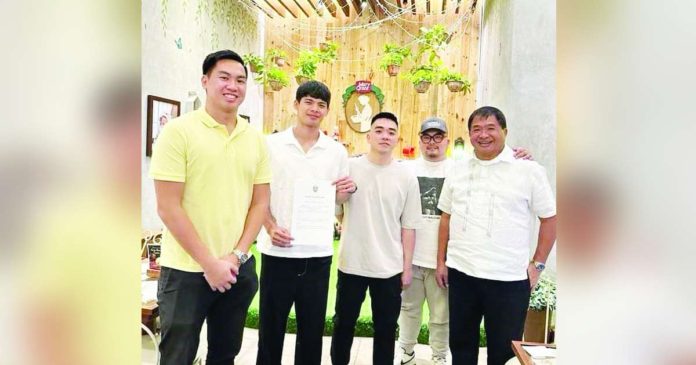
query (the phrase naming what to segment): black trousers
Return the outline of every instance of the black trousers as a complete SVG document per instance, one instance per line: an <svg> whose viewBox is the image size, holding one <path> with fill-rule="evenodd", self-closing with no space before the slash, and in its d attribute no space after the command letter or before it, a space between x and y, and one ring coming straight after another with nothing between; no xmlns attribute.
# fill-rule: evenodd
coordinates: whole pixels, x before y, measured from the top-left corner
<svg viewBox="0 0 696 365"><path fill-rule="evenodd" d="M325 321L331 261L332 257L302 258L282 258L263 254L260 281L260 311L257 365L280 365L288 316L294 302L295 307L297 330L295 349L295 365L320 365L322 352L322 339Z"/></svg>
<svg viewBox="0 0 696 365"><path fill-rule="evenodd" d="M338 273L337 292L334 320L334 330L331 345L331 357L333 365L348 365L350 358L350 353L353 341L356 322L368 288L370 293L374 334L372 365L393 365L396 334L397 320L400 312L401 302L401 273L386 279L373 278L343 273L339 269Z"/></svg>
<svg viewBox="0 0 696 365"><path fill-rule="evenodd" d="M492 365L503 365L514 356L511 346L511 341L522 339L530 294L529 280L513 281L500 281L483 279L470 276L449 267L448 272L450 316L450 347L454 365L476 365L478 360L480 329L480 324L483 316L487 342L487 364Z"/></svg>
<svg viewBox="0 0 696 365"><path fill-rule="evenodd" d="M258 280L255 269L255 260L252 256L240 269L236 284L233 284L231 289L222 293L211 290L202 273L187 272L165 267L162 268L158 284L158 301L162 330L162 339L159 347L162 365L191 365L197 352L202 325L207 318L207 334L208 348L206 365L227 365L234 364L234 359L240 351L247 311L258 288Z"/></svg>

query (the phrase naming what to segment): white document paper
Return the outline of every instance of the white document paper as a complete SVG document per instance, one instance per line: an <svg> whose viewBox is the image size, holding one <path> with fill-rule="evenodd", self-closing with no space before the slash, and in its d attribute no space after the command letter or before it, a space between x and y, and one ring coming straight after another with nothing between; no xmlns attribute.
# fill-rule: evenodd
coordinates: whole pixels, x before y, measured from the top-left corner
<svg viewBox="0 0 696 365"><path fill-rule="evenodd" d="M294 246L322 246L331 245L333 241L335 205L335 196L336 190L329 180L297 180L294 185L293 206L291 230L291 234L294 239L291 244Z"/></svg>
<svg viewBox="0 0 696 365"><path fill-rule="evenodd" d="M522 345L523 349L528 352L530 356L534 359L556 358L556 348L551 348L544 346L526 346Z"/></svg>

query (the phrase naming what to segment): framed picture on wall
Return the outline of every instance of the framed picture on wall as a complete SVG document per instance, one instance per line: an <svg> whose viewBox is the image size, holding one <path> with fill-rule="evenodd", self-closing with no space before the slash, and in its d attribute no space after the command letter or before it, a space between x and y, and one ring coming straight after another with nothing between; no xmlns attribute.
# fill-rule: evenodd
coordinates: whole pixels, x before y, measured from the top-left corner
<svg viewBox="0 0 696 365"><path fill-rule="evenodd" d="M173 118L178 117L180 113L180 102L174 100L152 95L147 95L147 120L146 143L146 156L152 156L152 147L158 136L161 130L167 122Z"/></svg>

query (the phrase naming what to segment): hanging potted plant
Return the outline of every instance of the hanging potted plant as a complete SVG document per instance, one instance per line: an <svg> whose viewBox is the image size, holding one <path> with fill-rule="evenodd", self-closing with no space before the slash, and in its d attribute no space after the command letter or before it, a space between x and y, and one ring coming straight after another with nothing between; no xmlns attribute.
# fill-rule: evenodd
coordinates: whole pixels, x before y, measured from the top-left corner
<svg viewBox="0 0 696 365"><path fill-rule="evenodd" d="M446 84L448 88L451 92L459 92L463 91L465 94L470 92L471 86L470 82L464 78L462 74L457 72L453 72L445 69L443 69L439 77L441 83Z"/></svg>
<svg viewBox="0 0 696 365"><path fill-rule="evenodd" d="M406 47L400 47L394 44L388 43L384 45L384 55L380 62L380 68L387 71L390 76L395 76L398 74L399 70L405 59L409 56L411 52L410 48Z"/></svg>
<svg viewBox="0 0 696 365"><path fill-rule="evenodd" d="M266 57L272 62L276 64L277 66L282 67L286 64L287 54L286 52L280 49L274 48L268 50Z"/></svg>
<svg viewBox="0 0 696 365"><path fill-rule="evenodd" d="M436 80L437 72L434 66L430 65L421 65L411 69L408 74L404 77L409 80L414 86L415 90L419 93L425 93L428 89L433 81Z"/></svg>
<svg viewBox="0 0 696 365"><path fill-rule="evenodd" d="M299 56L295 63L296 76L295 77L298 84L299 85L314 78L317 70L318 64L320 60L318 55L314 52L305 50L300 52Z"/></svg>
<svg viewBox="0 0 696 365"><path fill-rule="evenodd" d="M547 335L550 328L552 315L556 309L556 283L545 274L542 274L538 283L530 295L529 307L525 323L524 338L525 341L544 343L548 340Z"/></svg>
<svg viewBox="0 0 696 365"><path fill-rule="evenodd" d="M332 63L337 57L338 44L334 41L327 41L321 43L319 49L315 49L314 52L317 58L319 63Z"/></svg>
<svg viewBox="0 0 696 365"><path fill-rule="evenodd" d="M263 73L263 69L264 63L262 59L260 57L253 54L247 54L242 57L245 63L249 66L249 70L253 73Z"/></svg>
<svg viewBox="0 0 696 365"><path fill-rule="evenodd" d="M270 67L265 71L264 75L265 81L274 91L278 91L284 87L289 85L289 78L286 72L281 69L277 67Z"/></svg>
<svg viewBox="0 0 696 365"><path fill-rule="evenodd" d="M437 53L443 51L447 45L447 40L450 36L443 25L439 24L429 28L423 27L420 29L420 33L416 41L418 45L418 51L415 58L419 60L422 55L426 54L430 62L439 57Z"/></svg>

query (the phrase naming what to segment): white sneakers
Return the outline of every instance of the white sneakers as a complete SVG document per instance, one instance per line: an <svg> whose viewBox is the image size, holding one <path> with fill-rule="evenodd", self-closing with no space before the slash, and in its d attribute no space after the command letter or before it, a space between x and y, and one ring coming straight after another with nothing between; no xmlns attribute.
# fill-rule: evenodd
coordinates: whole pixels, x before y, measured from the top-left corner
<svg viewBox="0 0 696 365"><path fill-rule="evenodd" d="M412 353L407 353L404 348L401 348L401 365L416 365L415 355L415 351L410 352Z"/></svg>
<svg viewBox="0 0 696 365"><path fill-rule="evenodd" d="M404 348L400 348L401 350L401 365L416 365L415 352L407 353ZM432 365L447 365L446 357L434 356L431 359Z"/></svg>
<svg viewBox="0 0 696 365"><path fill-rule="evenodd" d="M446 357L433 356L431 361L433 365L445 365L447 364L446 359Z"/></svg>

